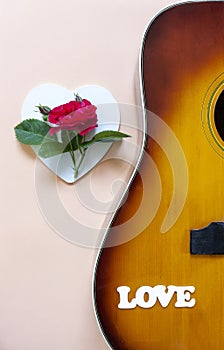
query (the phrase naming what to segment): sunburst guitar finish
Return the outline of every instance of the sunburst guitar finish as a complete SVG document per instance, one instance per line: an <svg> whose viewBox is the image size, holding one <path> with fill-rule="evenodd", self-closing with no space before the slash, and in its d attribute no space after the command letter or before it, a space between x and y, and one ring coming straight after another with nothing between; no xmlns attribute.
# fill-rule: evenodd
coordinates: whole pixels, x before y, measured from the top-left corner
<svg viewBox="0 0 224 350"><path fill-rule="evenodd" d="M151 22L145 35L142 51L142 80L147 121L145 149L141 163L129 189L127 199L117 213L103 243L96 265L94 280L94 295L95 309L101 329L111 349L120 350L220 350L224 349L224 252L218 250L218 254L208 252L201 241L197 242L199 250L192 251L191 233L204 232L204 237L207 245L218 248L224 243L219 239L224 217L224 151L222 115L222 104L224 85L224 1L207 1L205 2L189 2L171 7L161 13ZM213 238L208 228L215 222L220 228ZM162 190L160 204L155 215L151 212L160 197L160 190ZM120 244L118 237L127 236L126 243Z"/></svg>

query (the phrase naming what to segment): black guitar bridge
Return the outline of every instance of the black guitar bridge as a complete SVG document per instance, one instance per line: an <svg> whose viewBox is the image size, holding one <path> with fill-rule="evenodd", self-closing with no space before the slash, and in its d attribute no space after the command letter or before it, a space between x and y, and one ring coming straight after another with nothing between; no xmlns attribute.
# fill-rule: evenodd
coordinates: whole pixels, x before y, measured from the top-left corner
<svg viewBox="0 0 224 350"><path fill-rule="evenodd" d="M213 222L208 226L202 229L195 230L191 230L190 233L190 252L191 254L200 255L207 255L224 254L224 222Z"/></svg>

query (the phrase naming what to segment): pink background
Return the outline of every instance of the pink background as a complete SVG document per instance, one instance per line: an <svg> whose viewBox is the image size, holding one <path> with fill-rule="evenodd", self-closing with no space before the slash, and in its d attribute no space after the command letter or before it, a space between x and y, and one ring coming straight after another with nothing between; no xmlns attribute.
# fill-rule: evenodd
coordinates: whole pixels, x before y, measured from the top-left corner
<svg viewBox="0 0 224 350"><path fill-rule="evenodd" d="M1 92L1 202L0 261L0 350L57 350L66 349L103 350L108 348L99 330L94 314L92 302L92 279L96 250L77 246L68 242L57 235L46 222L40 211L36 196L34 179L36 162L33 153L21 145L15 140L13 128L20 120L21 105L30 89L40 84L49 82L63 85L69 89L86 84L99 84L110 90L119 103L136 104L136 95L140 90L137 84L138 60L142 37L147 24L161 9L169 5L169 1L162 0L150 1L143 0L115 1L89 0L41 0L35 1L23 0L11 2L3 0L1 4L0 36L1 50L0 80ZM121 164L116 168L119 173L129 177L128 165ZM64 199L70 188L59 183L59 188ZM96 183L99 193L103 190L99 179ZM73 208L77 204L72 197ZM104 219L96 221L100 226ZM108 161L107 166L111 168L112 164Z"/></svg>

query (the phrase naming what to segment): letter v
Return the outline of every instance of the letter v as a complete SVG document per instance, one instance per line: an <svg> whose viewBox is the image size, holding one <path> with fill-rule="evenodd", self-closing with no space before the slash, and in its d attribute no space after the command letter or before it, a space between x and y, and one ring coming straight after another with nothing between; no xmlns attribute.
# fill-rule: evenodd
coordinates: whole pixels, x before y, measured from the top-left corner
<svg viewBox="0 0 224 350"><path fill-rule="evenodd" d="M176 291L176 287L172 285L168 286L167 289L168 290L166 293L166 287L162 285L158 285L153 288L155 291L158 299L162 307L164 307L164 308L168 306L173 296Z"/></svg>

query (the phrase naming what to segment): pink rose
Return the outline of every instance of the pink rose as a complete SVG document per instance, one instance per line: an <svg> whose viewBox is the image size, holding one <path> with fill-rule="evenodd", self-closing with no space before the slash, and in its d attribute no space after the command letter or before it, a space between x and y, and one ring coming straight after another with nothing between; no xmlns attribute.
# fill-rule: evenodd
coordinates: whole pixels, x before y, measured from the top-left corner
<svg viewBox="0 0 224 350"><path fill-rule="evenodd" d="M96 127L97 127L97 122L96 107L87 100L83 99L82 101L70 101L70 102L52 109L49 114L49 122L58 125L54 127L51 127L50 131L50 135L53 135L60 130L73 130L77 131L80 135L84 135Z"/></svg>

